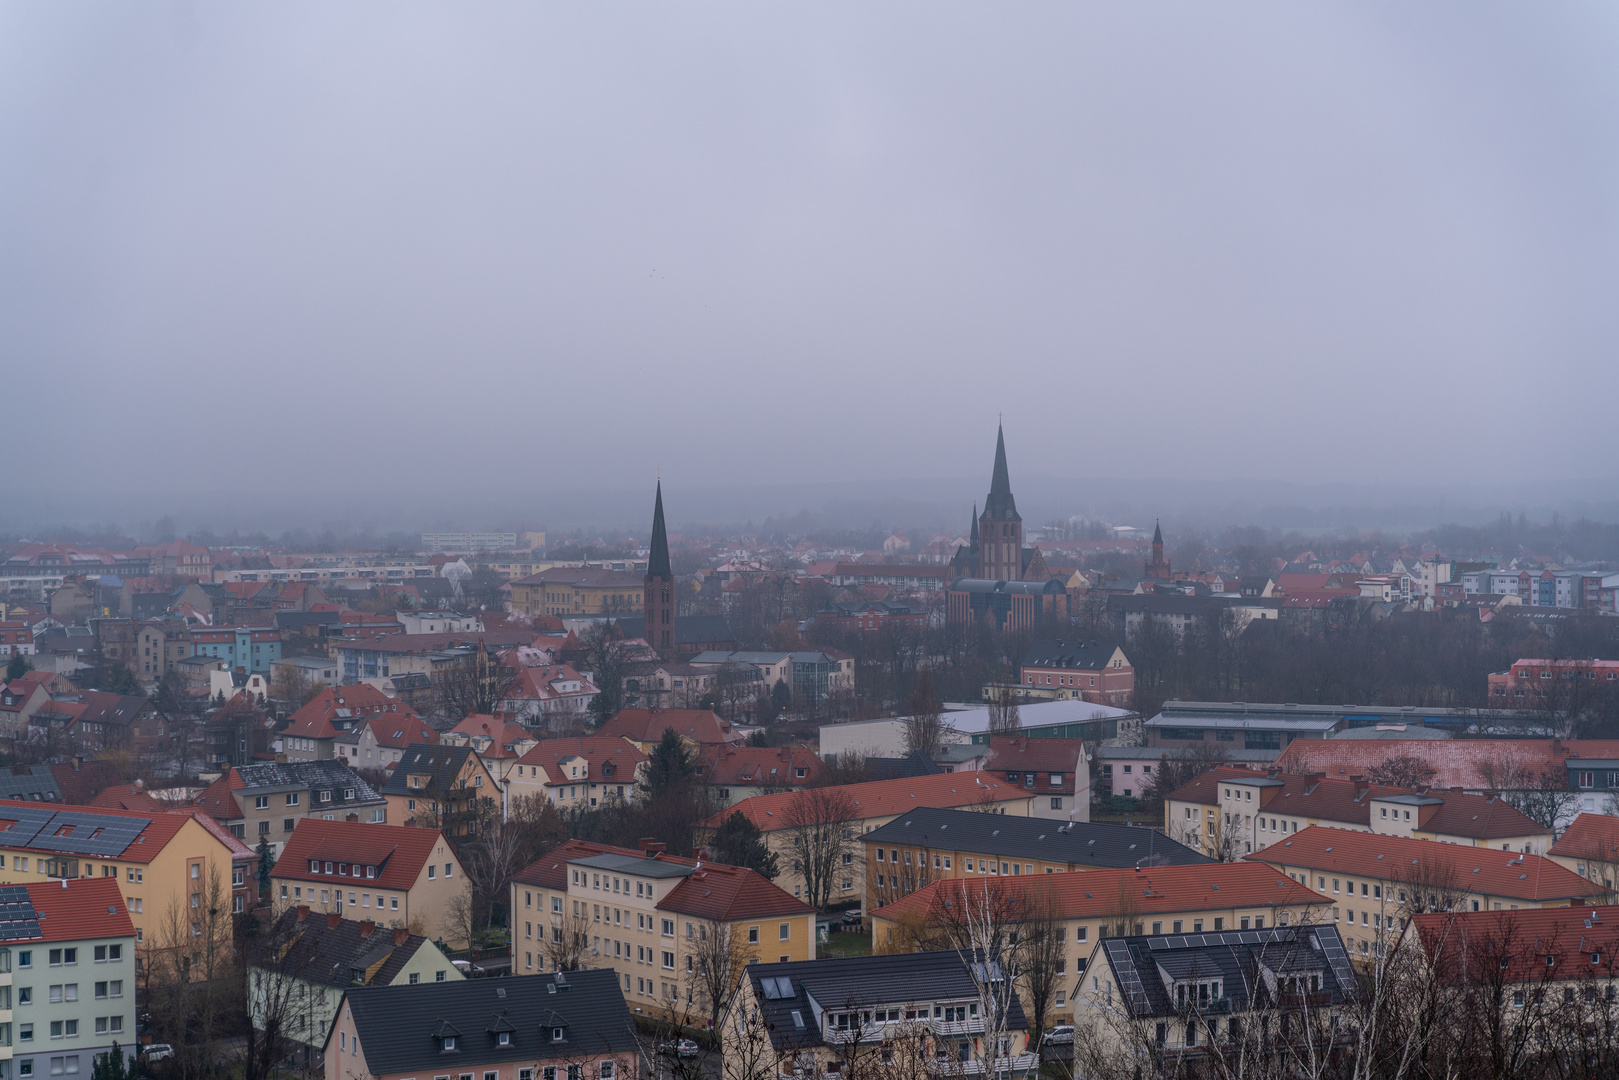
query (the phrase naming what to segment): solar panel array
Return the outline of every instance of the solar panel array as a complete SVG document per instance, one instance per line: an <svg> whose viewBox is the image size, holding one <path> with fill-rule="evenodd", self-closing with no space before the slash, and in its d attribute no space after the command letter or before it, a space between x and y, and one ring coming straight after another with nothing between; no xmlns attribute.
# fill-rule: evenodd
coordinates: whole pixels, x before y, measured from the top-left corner
<svg viewBox="0 0 1619 1080"><path fill-rule="evenodd" d="M30 901L25 886L2 886L0 890L0 941L28 940L41 938L42 934L37 914Z"/></svg>
<svg viewBox="0 0 1619 1080"><path fill-rule="evenodd" d="M771 1000L784 999L790 999L795 996L790 977L768 977L760 980L761 986L767 999Z"/></svg>
<svg viewBox="0 0 1619 1080"><path fill-rule="evenodd" d="M1335 928L1325 928L1333 932L1316 934L1313 939L1326 957L1340 987L1346 991L1356 984L1347 953L1342 940Z"/></svg>
<svg viewBox="0 0 1619 1080"><path fill-rule="evenodd" d="M42 807L7 807L0 816L15 822L10 829L0 832L0 837L7 845L19 847L29 845L39 833L50 821L56 815L56 811Z"/></svg>
<svg viewBox="0 0 1619 1080"><path fill-rule="evenodd" d="M1239 931L1204 934L1154 936L1149 938L1148 945L1150 949L1167 949L1200 948L1239 944L1255 945L1290 941L1292 936L1282 931Z"/></svg>
<svg viewBox="0 0 1619 1080"><path fill-rule="evenodd" d="M1132 1009L1143 1010L1149 1008L1149 1001L1125 939L1116 937L1106 939L1104 945L1113 968L1119 980L1121 994Z"/></svg>
<svg viewBox="0 0 1619 1080"><path fill-rule="evenodd" d="M120 856L151 822L149 818L131 818L74 811L61 811L53 815L31 844L36 849L82 855L110 857Z"/></svg>

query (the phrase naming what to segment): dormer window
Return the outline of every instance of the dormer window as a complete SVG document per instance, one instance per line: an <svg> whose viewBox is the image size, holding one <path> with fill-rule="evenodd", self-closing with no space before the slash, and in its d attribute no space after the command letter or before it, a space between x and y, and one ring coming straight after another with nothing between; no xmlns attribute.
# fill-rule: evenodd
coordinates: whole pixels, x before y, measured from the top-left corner
<svg viewBox="0 0 1619 1080"><path fill-rule="evenodd" d="M320 792L320 802L325 803L329 803L331 800L332 792L329 790L324 790Z"/></svg>
<svg viewBox="0 0 1619 1080"><path fill-rule="evenodd" d="M551 1030L551 1040L554 1042L560 1042L565 1040L565 1028L559 1027L553 1027Z"/></svg>
<svg viewBox="0 0 1619 1080"><path fill-rule="evenodd" d="M445 1036L443 1039L443 1050L447 1052L457 1050L457 1037L453 1036Z"/></svg>
<svg viewBox="0 0 1619 1080"><path fill-rule="evenodd" d="M319 860L310 860L309 869L311 873L320 873L321 865Z"/></svg>
<svg viewBox="0 0 1619 1080"><path fill-rule="evenodd" d="M511 1041L511 1032L502 1031L498 1033L497 1041L499 1046L505 1047L510 1045Z"/></svg>

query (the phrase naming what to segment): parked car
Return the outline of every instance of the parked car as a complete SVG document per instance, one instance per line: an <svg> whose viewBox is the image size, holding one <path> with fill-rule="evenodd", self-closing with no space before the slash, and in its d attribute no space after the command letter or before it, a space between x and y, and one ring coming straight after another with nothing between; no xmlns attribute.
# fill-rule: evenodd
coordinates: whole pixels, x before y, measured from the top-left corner
<svg viewBox="0 0 1619 1080"><path fill-rule="evenodd" d="M676 1047L676 1052L679 1057L688 1058L697 1056L700 1048L694 1040L686 1039L680 1039Z"/></svg>
<svg viewBox="0 0 1619 1080"><path fill-rule="evenodd" d="M149 1062L155 1062L174 1057L174 1049L171 1043L149 1044L142 1052L142 1056Z"/></svg>
<svg viewBox="0 0 1619 1080"><path fill-rule="evenodd" d="M1057 1025L1050 1028L1046 1033L1044 1041L1050 1044L1070 1044L1074 1042L1075 1028L1071 1025Z"/></svg>

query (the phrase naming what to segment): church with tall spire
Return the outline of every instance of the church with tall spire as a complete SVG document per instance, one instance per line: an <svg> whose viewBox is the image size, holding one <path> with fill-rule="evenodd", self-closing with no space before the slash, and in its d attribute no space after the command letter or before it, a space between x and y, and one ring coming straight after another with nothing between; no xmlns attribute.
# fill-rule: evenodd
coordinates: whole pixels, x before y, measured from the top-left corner
<svg viewBox="0 0 1619 1080"><path fill-rule="evenodd" d="M980 513L975 503L969 543L958 548L951 562L953 579L946 593L946 619L954 625L988 623L1001 630L1014 630L1035 625L1045 615L1067 615L1067 595L1063 582L1053 579L1038 548L1023 546L1024 528L1011 489L1003 429L998 426L990 490Z"/></svg>
<svg viewBox="0 0 1619 1080"><path fill-rule="evenodd" d="M1023 525L1011 489L1003 429L998 426L990 489L981 514L975 502L968 545L958 549L952 561L952 576L976 579L1044 582L1049 576L1038 548L1024 548L1023 543Z"/></svg>
<svg viewBox="0 0 1619 1080"><path fill-rule="evenodd" d="M643 608L645 639L660 656L669 657L674 653L675 585L669 553L660 479L657 485L647 572L644 578Z"/></svg>

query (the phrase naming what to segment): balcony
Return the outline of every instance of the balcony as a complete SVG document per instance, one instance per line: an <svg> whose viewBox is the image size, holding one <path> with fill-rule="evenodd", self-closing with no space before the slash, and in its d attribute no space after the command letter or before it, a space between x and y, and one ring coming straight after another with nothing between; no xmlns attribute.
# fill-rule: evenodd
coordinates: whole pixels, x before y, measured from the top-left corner
<svg viewBox="0 0 1619 1080"><path fill-rule="evenodd" d="M882 1041L891 1025L887 1022L863 1024L858 1027L840 1028L828 1028L825 1033L825 1041L832 1045L840 1045L857 1042L863 1044L874 1044Z"/></svg>
<svg viewBox="0 0 1619 1080"><path fill-rule="evenodd" d="M964 1035L981 1035L985 1030L983 1018L979 1017L960 1021L945 1021L941 1019L931 1020L931 1029L937 1035L945 1036Z"/></svg>
<svg viewBox="0 0 1619 1080"><path fill-rule="evenodd" d="M972 1059L965 1061L945 1059L928 1063L928 1072L935 1076L1014 1076L1035 1071L1038 1066L1036 1055L1031 1052L1012 1056L1003 1056L993 1059Z"/></svg>

